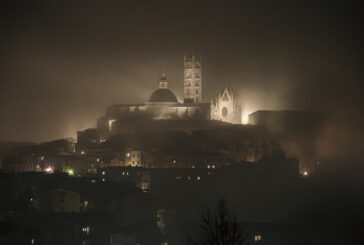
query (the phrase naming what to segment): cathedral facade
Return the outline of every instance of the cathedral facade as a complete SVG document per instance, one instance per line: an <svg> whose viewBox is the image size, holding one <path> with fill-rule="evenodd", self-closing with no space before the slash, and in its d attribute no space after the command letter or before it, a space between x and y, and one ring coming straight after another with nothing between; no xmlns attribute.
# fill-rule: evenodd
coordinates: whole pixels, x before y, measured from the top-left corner
<svg viewBox="0 0 364 245"><path fill-rule="evenodd" d="M217 93L210 103L202 103L202 80L201 57L197 52L186 53L184 59L184 82L183 101L179 101L177 97L168 87L168 81L164 72L159 81L159 88L154 91L146 102L139 104L121 104L113 105L107 108L106 114L98 119L97 128L103 132L112 132L116 133L125 132L136 130L139 121L144 122L149 119L149 126L155 123L156 120L171 120L189 122L184 124L191 124L191 119L197 120L203 123L202 121L211 121L211 120L237 124L241 123L241 113L239 104L231 89L224 88L222 92ZM176 122L175 125L185 125L181 122Z"/></svg>
<svg viewBox="0 0 364 245"><path fill-rule="evenodd" d="M238 98L234 98L234 94L232 89L226 87L221 91L223 92L217 92L215 96L211 101L210 112L211 110L211 120L217 120L236 124L240 124L242 121L241 122L242 114L241 107L239 103Z"/></svg>

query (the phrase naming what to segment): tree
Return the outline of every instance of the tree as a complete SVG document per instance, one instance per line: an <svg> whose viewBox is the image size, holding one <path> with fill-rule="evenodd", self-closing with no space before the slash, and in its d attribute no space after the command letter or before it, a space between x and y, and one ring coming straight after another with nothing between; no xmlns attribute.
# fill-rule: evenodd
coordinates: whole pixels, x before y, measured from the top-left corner
<svg viewBox="0 0 364 245"><path fill-rule="evenodd" d="M211 212L209 208L205 207L202 213L201 218L201 222L200 226L201 232L199 241L195 241L189 237L188 244L197 245L248 245L248 238L244 231L240 228L237 222L236 216L231 216L228 211L226 205L226 198L222 198L217 200L217 204L215 212Z"/></svg>

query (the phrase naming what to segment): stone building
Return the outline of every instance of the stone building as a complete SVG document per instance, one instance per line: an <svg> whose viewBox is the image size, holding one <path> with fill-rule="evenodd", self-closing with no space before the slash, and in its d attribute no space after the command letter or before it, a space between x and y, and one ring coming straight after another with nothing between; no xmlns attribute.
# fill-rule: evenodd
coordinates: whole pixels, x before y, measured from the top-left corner
<svg viewBox="0 0 364 245"><path fill-rule="evenodd" d="M241 117L242 119L241 108L239 102L237 98L234 94L232 90L226 87L221 91L223 92L217 92L215 96L211 101L211 120L216 120L237 124L241 124Z"/></svg>
<svg viewBox="0 0 364 245"><path fill-rule="evenodd" d="M163 120L179 120L187 123L178 123L169 126L171 130L180 129L177 127L187 128L193 125L185 121L192 120L209 121L214 120L237 124L241 124L241 109L236 95L234 95L232 90L226 88L221 92L216 94L211 103L202 103L202 86L201 57L198 53L193 52L185 54L184 61L184 80L183 101L179 100L173 91L168 88L168 81L164 72L161 76L158 89L154 91L146 102L138 104L118 104L108 107L105 115L99 118L97 122L97 132L93 131L84 131L78 135L85 142L85 136L90 138L90 141L96 142L115 134L134 133L143 131L143 127L147 127L147 130L155 130L151 127L152 121ZM158 124L155 128L159 128Z"/></svg>
<svg viewBox="0 0 364 245"><path fill-rule="evenodd" d="M202 83L201 60L201 55L196 52L188 52L185 54L184 61L184 103L201 103L202 101Z"/></svg>

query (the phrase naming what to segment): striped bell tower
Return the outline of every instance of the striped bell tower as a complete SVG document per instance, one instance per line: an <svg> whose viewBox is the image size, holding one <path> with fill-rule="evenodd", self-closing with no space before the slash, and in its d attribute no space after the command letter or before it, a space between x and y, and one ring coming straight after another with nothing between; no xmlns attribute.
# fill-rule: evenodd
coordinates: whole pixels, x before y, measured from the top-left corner
<svg viewBox="0 0 364 245"><path fill-rule="evenodd" d="M186 52L184 58L184 103L202 103L202 85L201 62L201 55L194 51L190 52Z"/></svg>

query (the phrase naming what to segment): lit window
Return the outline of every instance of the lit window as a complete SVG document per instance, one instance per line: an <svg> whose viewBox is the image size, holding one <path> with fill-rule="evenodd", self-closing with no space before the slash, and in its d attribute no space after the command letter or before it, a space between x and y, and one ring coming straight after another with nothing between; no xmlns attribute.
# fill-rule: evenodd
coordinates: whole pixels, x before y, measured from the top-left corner
<svg viewBox="0 0 364 245"><path fill-rule="evenodd" d="M130 153L127 153L126 156L129 157L130 157Z"/></svg>
<svg viewBox="0 0 364 245"><path fill-rule="evenodd" d="M200 180L200 176L199 177L198 175L197 180Z"/></svg>
<svg viewBox="0 0 364 245"><path fill-rule="evenodd" d="M105 175L107 173L104 171L102 171L102 175Z"/></svg>
<svg viewBox="0 0 364 245"><path fill-rule="evenodd" d="M195 168L193 164L192 167L193 168Z"/></svg>
<svg viewBox="0 0 364 245"><path fill-rule="evenodd" d="M82 231L88 235L90 234L90 227L86 226L88 227L84 227L83 226Z"/></svg>
<svg viewBox="0 0 364 245"><path fill-rule="evenodd" d="M98 162L100 162L100 159L98 158L95 160Z"/></svg>
<svg viewBox="0 0 364 245"><path fill-rule="evenodd" d="M85 155L85 151L82 150L81 153L81 155Z"/></svg>
<svg viewBox="0 0 364 245"><path fill-rule="evenodd" d="M188 180L192 179L190 178L192 177L188 176Z"/></svg>
<svg viewBox="0 0 364 245"><path fill-rule="evenodd" d="M126 172L126 175L129 175L129 172Z"/></svg>
<svg viewBox="0 0 364 245"><path fill-rule="evenodd" d="M123 177L125 174L124 170L122 173Z"/></svg>
<svg viewBox="0 0 364 245"><path fill-rule="evenodd" d="M207 165L207 167L209 170L211 166L209 165Z"/></svg>
<svg viewBox="0 0 364 245"><path fill-rule="evenodd" d="M102 181L105 182L105 178L103 178Z"/></svg>
<svg viewBox="0 0 364 245"><path fill-rule="evenodd" d="M84 207L88 207L88 201L84 201Z"/></svg>
<svg viewBox="0 0 364 245"><path fill-rule="evenodd" d="M212 169L215 169L215 165L212 165Z"/></svg>
<svg viewBox="0 0 364 245"><path fill-rule="evenodd" d="M94 180L91 180L92 183L96 183L96 180L92 179Z"/></svg>
<svg viewBox="0 0 364 245"><path fill-rule="evenodd" d="M261 241L262 237L261 235L255 235L254 237L254 241L257 241L255 242L260 241Z"/></svg>

